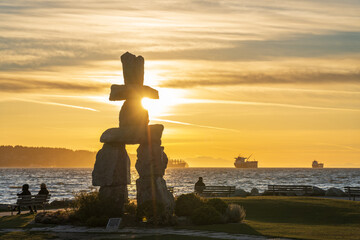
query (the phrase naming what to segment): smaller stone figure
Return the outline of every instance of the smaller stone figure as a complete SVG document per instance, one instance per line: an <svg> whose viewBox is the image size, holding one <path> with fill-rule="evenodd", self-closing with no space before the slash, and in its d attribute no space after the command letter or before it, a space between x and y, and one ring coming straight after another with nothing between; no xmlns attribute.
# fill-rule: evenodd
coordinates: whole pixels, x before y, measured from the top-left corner
<svg viewBox="0 0 360 240"><path fill-rule="evenodd" d="M196 193L202 193L206 186L205 185L203 181L203 178L201 177L199 177L199 180L195 183L195 187L194 188Z"/></svg>

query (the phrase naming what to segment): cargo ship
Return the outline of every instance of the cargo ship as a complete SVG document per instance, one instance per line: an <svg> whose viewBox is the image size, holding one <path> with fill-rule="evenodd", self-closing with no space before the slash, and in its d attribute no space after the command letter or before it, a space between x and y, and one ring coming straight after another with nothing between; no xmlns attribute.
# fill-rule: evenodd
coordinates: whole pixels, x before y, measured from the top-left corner
<svg viewBox="0 0 360 240"><path fill-rule="evenodd" d="M322 163L318 163L318 161L314 160L312 163L312 168L323 168L324 166L324 164Z"/></svg>
<svg viewBox="0 0 360 240"><path fill-rule="evenodd" d="M236 168L258 168L258 161L249 161L249 160L252 155L252 154L248 157L243 157L240 155L236 158L234 164Z"/></svg>
<svg viewBox="0 0 360 240"><path fill-rule="evenodd" d="M169 159L167 167L170 168L186 168L190 166L184 161L180 159Z"/></svg>

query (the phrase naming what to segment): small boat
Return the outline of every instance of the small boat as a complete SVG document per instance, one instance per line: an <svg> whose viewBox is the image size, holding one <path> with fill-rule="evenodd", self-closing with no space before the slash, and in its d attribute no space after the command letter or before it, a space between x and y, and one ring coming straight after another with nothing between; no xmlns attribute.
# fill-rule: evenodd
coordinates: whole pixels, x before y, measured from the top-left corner
<svg viewBox="0 0 360 240"><path fill-rule="evenodd" d="M183 160L179 159L169 159L167 167L170 168L185 168L190 166Z"/></svg>
<svg viewBox="0 0 360 240"><path fill-rule="evenodd" d="M258 168L258 161L249 161L249 160L252 155L252 154L248 157L244 157L240 155L236 158L234 164L236 168Z"/></svg>
<svg viewBox="0 0 360 240"><path fill-rule="evenodd" d="M322 163L318 163L318 161L314 160L312 163L312 168L323 168L324 166L324 164Z"/></svg>

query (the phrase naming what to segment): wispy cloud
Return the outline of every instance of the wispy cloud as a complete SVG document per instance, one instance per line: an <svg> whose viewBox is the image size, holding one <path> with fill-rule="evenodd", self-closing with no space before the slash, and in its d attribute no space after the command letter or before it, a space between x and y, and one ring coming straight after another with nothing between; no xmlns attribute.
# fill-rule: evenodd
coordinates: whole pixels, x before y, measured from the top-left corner
<svg viewBox="0 0 360 240"><path fill-rule="evenodd" d="M6 78L8 79L1 79L0 84L0 92L31 92L43 90L57 91L61 90L62 91L85 91L89 92L100 91L109 88L110 84L96 83L92 82L86 83L77 83L62 81L48 81L16 79L12 79Z"/></svg>
<svg viewBox="0 0 360 240"><path fill-rule="evenodd" d="M317 84L340 83L360 83L360 71L350 72L312 72L299 70L296 72L272 73L246 73L248 74L240 73L236 74L233 72L216 72L194 73L187 79L172 79L162 82L160 86L162 87L181 88L191 88L195 86L220 86L243 85L273 84L292 84L296 83L305 84Z"/></svg>
<svg viewBox="0 0 360 240"><path fill-rule="evenodd" d="M225 104L242 105L263 106L273 107L290 108L304 109L317 110L326 110L339 111L343 111L360 112L360 109L354 108L344 108L334 107L312 106L305 105L289 104L282 103L268 102L264 102L242 101L221 100L207 99L192 99L186 98L188 99L184 99L183 104L192 104L196 103L201 104Z"/></svg>
<svg viewBox="0 0 360 240"><path fill-rule="evenodd" d="M95 111L93 112L98 112L98 110L92 108L80 106L67 104L60 103L47 101L40 101L36 100L28 99L12 98L12 100L26 102L36 103L38 104L53 105L62 107L73 108L82 110Z"/></svg>
<svg viewBox="0 0 360 240"><path fill-rule="evenodd" d="M235 129L225 128L218 127L205 125L191 123L179 121L169 120L157 118L151 118L151 120L162 122L164 122L176 124L188 126L204 128L216 130L227 131L238 132L242 132L240 131Z"/></svg>

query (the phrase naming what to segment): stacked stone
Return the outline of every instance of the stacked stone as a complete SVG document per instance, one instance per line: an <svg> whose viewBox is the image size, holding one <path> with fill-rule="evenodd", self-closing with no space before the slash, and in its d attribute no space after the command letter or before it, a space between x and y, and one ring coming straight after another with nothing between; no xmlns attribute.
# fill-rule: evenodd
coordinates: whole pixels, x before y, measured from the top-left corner
<svg viewBox="0 0 360 240"><path fill-rule="evenodd" d="M120 57L123 65L124 85L111 85L110 101L125 100L119 115L119 128L112 128L105 131L99 140L104 143L103 148L97 153L94 169L92 174L94 186L100 186L99 194L101 198L110 199L117 205L122 207L128 196L127 191L127 186L130 182L130 160L124 145L129 144L141 144L137 150L137 157L136 168L139 174L139 178L136 182L137 192L137 201L138 205L142 204L148 201L153 201L162 204L165 209L163 217L170 219L174 208L174 200L173 196L167 189L166 183L163 178L168 160L161 143L161 138L164 127L160 124L152 125L148 125L149 121L148 112L142 107L141 101L144 96L153 99L159 99L157 90L151 88L143 85L144 77L144 60L142 56L137 56L127 52Z"/></svg>

